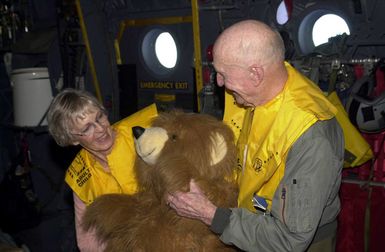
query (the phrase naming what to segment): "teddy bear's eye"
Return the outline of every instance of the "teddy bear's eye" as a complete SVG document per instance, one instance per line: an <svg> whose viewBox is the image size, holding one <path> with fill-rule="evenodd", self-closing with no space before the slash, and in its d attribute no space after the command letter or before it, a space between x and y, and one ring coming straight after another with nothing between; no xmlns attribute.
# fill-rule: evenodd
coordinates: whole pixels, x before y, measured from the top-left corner
<svg viewBox="0 0 385 252"><path fill-rule="evenodd" d="M177 139L177 135L173 134L172 133L171 139L174 143Z"/></svg>

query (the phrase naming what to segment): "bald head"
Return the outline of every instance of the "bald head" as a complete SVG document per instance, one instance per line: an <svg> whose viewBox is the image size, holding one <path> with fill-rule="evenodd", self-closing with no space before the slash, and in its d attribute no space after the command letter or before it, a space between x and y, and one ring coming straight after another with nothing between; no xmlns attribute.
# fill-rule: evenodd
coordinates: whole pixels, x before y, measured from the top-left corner
<svg viewBox="0 0 385 252"><path fill-rule="evenodd" d="M247 66L252 64L265 65L270 65L276 62L282 63L284 60L284 55L285 51L283 42L279 33L271 29L270 27L263 23L255 20L246 20L237 23L225 29L215 42L214 49L214 61L221 61L243 66Z"/></svg>
<svg viewBox="0 0 385 252"><path fill-rule="evenodd" d="M267 102L274 98L277 94L281 92L286 82L288 75L284 60L284 45L280 34L272 29L264 23L254 20L246 20L237 23L224 30L214 44L213 53L214 59L213 63L217 73L217 84L226 88L233 96L239 105L248 106L258 106Z"/></svg>

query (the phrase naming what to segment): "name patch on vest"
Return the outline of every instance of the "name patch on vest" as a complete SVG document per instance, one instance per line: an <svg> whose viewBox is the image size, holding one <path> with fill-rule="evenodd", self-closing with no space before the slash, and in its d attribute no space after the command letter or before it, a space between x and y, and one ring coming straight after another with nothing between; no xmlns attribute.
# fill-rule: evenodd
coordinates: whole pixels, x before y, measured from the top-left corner
<svg viewBox="0 0 385 252"><path fill-rule="evenodd" d="M92 176L89 170L89 168L84 167L81 169L81 173L80 171L79 176L76 180L77 183L79 187L82 187L87 180L88 182L88 179Z"/></svg>
<svg viewBox="0 0 385 252"><path fill-rule="evenodd" d="M80 187L82 187L92 176L92 175L88 167L85 166L85 163L82 157L81 156L77 156L75 159L79 166L81 166L83 167L79 170L75 169L74 165L69 168L71 169L68 169L68 173L69 175L72 179L76 178L76 184Z"/></svg>

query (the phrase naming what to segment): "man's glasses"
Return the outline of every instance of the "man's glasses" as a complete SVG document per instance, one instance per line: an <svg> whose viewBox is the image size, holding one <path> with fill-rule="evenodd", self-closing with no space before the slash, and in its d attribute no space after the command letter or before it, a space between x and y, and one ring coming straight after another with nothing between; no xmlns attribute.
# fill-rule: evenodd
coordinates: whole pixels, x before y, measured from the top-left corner
<svg viewBox="0 0 385 252"><path fill-rule="evenodd" d="M79 136L83 136L88 137L94 134L95 130L95 129L97 126L101 127L105 126L106 122L108 121L107 114L103 112L99 112L96 118L95 122L92 122L88 123L86 127L80 132L76 133L71 132L71 134Z"/></svg>

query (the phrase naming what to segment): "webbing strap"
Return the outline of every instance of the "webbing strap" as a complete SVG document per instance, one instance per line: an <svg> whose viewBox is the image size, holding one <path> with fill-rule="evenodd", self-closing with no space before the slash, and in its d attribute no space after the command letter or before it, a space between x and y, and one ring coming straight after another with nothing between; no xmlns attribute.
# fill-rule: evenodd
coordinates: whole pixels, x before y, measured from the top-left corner
<svg viewBox="0 0 385 252"><path fill-rule="evenodd" d="M252 123L253 117L254 108L249 106L246 110L245 115L243 120L242 129L239 137L237 142L238 160L238 168L243 172L246 162L247 148L247 144L250 131Z"/></svg>
<svg viewBox="0 0 385 252"><path fill-rule="evenodd" d="M372 181L374 174L374 167L376 158L373 158L371 162L371 164L369 176L367 185L368 187L368 191L367 202L365 210L364 230L364 250L365 252L369 252L370 248L370 230L371 210L371 202L372 188L369 183L371 181Z"/></svg>

